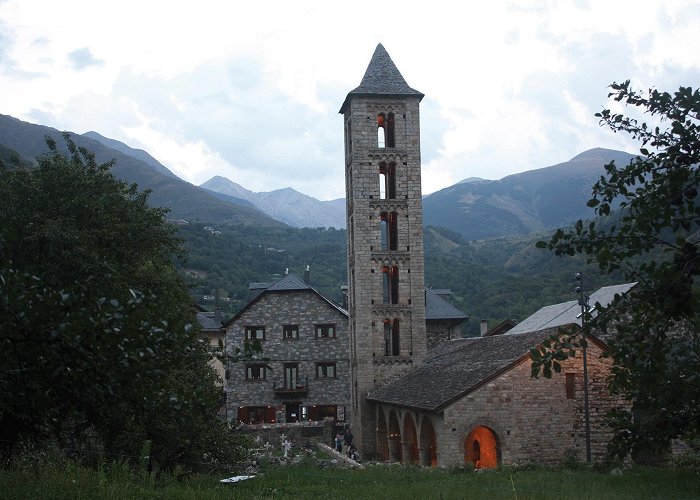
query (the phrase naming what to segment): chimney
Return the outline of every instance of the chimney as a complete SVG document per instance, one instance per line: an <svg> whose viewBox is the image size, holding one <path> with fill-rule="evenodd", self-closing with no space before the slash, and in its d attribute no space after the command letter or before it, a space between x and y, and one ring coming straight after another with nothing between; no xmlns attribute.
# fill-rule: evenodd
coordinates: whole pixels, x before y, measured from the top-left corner
<svg viewBox="0 0 700 500"><path fill-rule="evenodd" d="M305 268L304 279L304 280L308 285L310 281L310 266L307 264Z"/></svg>
<svg viewBox="0 0 700 500"><path fill-rule="evenodd" d="M486 335L488 331L488 321L482 319L480 322L480 334L482 337Z"/></svg>
<svg viewBox="0 0 700 500"><path fill-rule="evenodd" d="M217 306L214 312L214 319L216 323L217 326L221 326L222 322L222 312L220 308L218 307Z"/></svg>

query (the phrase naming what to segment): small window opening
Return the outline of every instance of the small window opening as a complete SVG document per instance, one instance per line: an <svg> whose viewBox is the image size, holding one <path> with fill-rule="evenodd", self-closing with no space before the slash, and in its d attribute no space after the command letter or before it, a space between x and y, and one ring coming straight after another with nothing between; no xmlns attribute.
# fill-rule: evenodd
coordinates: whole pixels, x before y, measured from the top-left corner
<svg viewBox="0 0 700 500"><path fill-rule="evenodd" d="M397 225L398 219L397 212L382 212L380 215L380 227L381 249L383 251L396 251L397 249L398 232Z"/></svg>
<svg viewBox="0 0 700 500"><path fill-rule="evenodd" d="M381 162L379 166L379 177L380 199L394 199L396 196L396 174L395 163L391 162L392 163Z"/></svg>
<svg viewBox="0 0 700 500"><path fill-rule="evenodd" d="M394 319L392 327L391 338L391 342L392 356L400 356L400 344L399 323L399 319Z"/></svg>
<svg viewBox="0 0 700 500"><path fill-rule="evenodd" d="M386 144L386 128L385 130L386 122L384 113L380 113L377 117L377 148L385 148Z"/></svg>
<svg viewBox="0 0 700 500"><path fill-rule="evenodd" d="M391 148L395 147L395 124L394 113L388 113L385 131L386 129L385 138L386 146Z"/></svg>
<svg viewBox="0 0 700 500"><path fill-rule="evenodd" d="M565 377L566 399L575 399L575 373L566 373Z"/></svg>
<svg viewBox="0 0 700 500"><path fill-rule="evenodd" d="M398 266L390 267L386 266L382 268L383 303L388 304L398 304L399 293L398 288Z"/></svg>

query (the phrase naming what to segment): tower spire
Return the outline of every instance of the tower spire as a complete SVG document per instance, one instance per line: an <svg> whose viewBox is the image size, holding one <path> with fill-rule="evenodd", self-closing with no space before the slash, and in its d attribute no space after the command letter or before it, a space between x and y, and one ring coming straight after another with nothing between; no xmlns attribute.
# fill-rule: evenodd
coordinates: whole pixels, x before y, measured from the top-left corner
<svg viewBox="0 0 700 500"><path fill-rule="evenodd" d="M424 94L410 87L407 83L382 44L380 42L376 48L365 73L359 86L349 92L339 112L344 114L344 110L349 100L353 96L383 96L387 97L412 96L419 96L419 101L423 98Z"/></svg>

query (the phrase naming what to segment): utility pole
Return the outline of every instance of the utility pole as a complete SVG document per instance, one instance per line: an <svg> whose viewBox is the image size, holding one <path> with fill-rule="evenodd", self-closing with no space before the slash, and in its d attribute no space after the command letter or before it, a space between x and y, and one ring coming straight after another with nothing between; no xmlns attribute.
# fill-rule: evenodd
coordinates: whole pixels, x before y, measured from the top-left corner
<svg viewBox="0 0 700 500"><path fill-rule="evenodd" d="M578 272L574 275L577 282L575 290L579 296L578 301L581 308L580 318L581 316L582 345L583 367L584 401L585 437L586 443L586 460L589 465L592 461L591 448L590 420L589 403L589 391L587 359L586 325L588 320L589 306L589 296L585 295L583 284L583 277L582 273Z"/></svg>

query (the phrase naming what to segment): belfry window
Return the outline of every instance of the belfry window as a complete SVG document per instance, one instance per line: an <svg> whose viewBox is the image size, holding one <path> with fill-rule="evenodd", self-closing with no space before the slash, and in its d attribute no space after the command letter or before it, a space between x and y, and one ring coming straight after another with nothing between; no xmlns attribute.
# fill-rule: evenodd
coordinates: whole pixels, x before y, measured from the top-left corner
<svg viewBox="0 0 700 500"><path fill-rule="evenodd" d="M377 117L377 148L386 148L386 121L384 113L380 113Z"/></svg>
<svg viewBox="0 0 700 500"><path fill-rule="evenodd" d="M397 241L398 237L397 222L398 217L396 212L382 212L380 215L380 225L381 251L393 251L397 250Z"/></svg>
<svg viewBox="0 0 700 500"><path fill-rule="evenodd" d="M396 356L400 355L399 321L399 319L394 319L393 322L389 319L385 319L383 323L384 329L384 356Z"/></svg>
<svg viewBox="0 0 700 500"><path fill-rule="evenodd" d="M377 115L377 147L380 148L390 147L391 148L395 147L395 120L394 113L389 113L386 116L383 112Z"/></svg>
<svg viewBox="0 0 700 500"><path fill-rule="evenodd" d="M392 267L386 266L382 268L382 271L383 303L388 304L398 304L399 291L398 290L398 267Z"/></svg>
<svg viewBox="0 0 700 500"><path fill-rule="evenodd" d="M379 165L379 177L380 199L394 199L396 195L396 172L395 163L391 162L392 163L381 162Z"/></svg>

